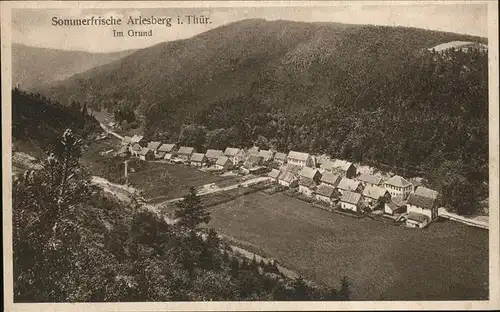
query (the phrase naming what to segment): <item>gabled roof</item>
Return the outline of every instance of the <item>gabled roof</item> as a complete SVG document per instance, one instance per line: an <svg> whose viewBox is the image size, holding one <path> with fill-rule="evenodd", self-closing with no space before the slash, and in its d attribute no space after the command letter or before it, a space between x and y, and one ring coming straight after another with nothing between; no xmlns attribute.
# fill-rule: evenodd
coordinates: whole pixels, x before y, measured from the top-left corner
<svg viewBox="0 0 500 312"><path fill-rule="evenodd" d="M300 177L299 181L299 185L304 186L310 188L315 188L316 186L315 182L310 178L304 177Z"/></svg>
<svg viewBox="0 0 500 312"><path fill-rule="evenodd" d="M394 196L396 197L392 197L390 203L398 207L401 207L405 205L405 203L403 199L399 196Z"/></svg>
<svg viewBox="0 0 500 312"><path fill-rule="evenodd" d="M216 164L217 165L223 166L229 162L230 163L232 163L230 159L229 158L225 156L222 156L217 159Z"/></svg>
<svg viewBox="0 0 500 312"><path fill-rule="evenodd" d="M414 194L417 195L424 196L422 197L427 197L432 199L436 199L438 195L438 192L434 190L421 186L419 186L416 190Z"/></svg>
<svg viewBox="0 0 500 312"><path fill-rule="evenodd" d="M337 187L342 190L350 191L354 191L358 189L359 185L360 182L347 178L342 178L340 182Z"/></svg>
<svg viewBox="0 0 500 312"><path fill-rule="evenodd" d="M239 152L240 154L241 149L237 148L233 148L229 147L224 151L224 155L229 156L234 156L238 154Z"/></svg>
<svg viewBox="0 0 500 312"><path fill-rule="evenodd" d="M147 147L148 148L154 150L155 150L163 143L156 141L150 141L152 142L148 142Z"/></svg>
<svg viewBox="0 0 500 312"><path fill-rule="evenodd" d="M362 195L365 197L371 198L374 199L378 199L384 196L388 191L384 188L374 185L370 185L364 188Z"/></svg>
<svg viewBox="0 0 500 312"><path fill-rule="evenodd" d="M151 152L153 151L148 148L141 148L141 150L139 150L138 154L144 156L149 152Z"/></svg>
<svg viewBox="0 0 500 312"><path fill-rule="evenodd" d="M408 213L407 219L413 220L421 223L430 221L430 218L426 215L414 212L413 213L412 211Z"/></svg>
<svg viewBox="0 0 500 312"><path fill-rule="evenodd" d="M297 180L297 176L292 172L288 171L281 171L279 177L278 175L278 180L284 181L290 183L296 180Z"/></svg>
<svg viewBox="0 0 500 312"><path fill-rule="evenodd" d="M287 159L287 155L284 153L277 152L274 157L275 160L279 160L284 161Z"/></svg>
<svg viewBox="0 0 500 312"><path fill-rule="evenodd" d="M338 159L335 159L332 164L332 167L335 168L342 169L340 170L346 171L352 166L354 165L350 162Z"/></svg>
<svg viewBox="0 0 500 312"><path fill-rule="evenodd" d="M274 157L274 152L270 150L260 150L258 153L259 156L265 158L269 159Z"/></svg>
<svg viewBox="0 0 500 312"><path fill-rule="evenodd" d="M385 184L391 185L397 187L407 187L411 185L411 183L402 177L397 175L396 175L385 181Z"/></svg>
<svg viewBox="0 0 500 312"><path fill-rule="evenodd" d="M371 183L369 184L380 185L382 182L382 178L377 176L366 174L361 174L357 179L362 182Z"/></svg>
<svg viewBox="0 0 500 312"><path fill-rule="evenodd" d="M223 151L222 150L208 149L205 154L207 157L212 158L218 158L224 155Z"/></svg>
<svg viewBox="0 0 500 312"><path fill-rule="evenodd" d="M311 179L313 179L315 176L319 171L316 169L308 167L303 167L299 172L299 176L304 177Z"/></svg>
<svg viewBox="0 0 500 312"><path fill-rule="evenodd" d="M178 154L183 155L190 155L194 152L194 148L190 147L181 146L178 151Z"/></svg>
<svg viewBox="0 0 500 312"><path fill-rule="evenodd" d="M205 154L199 153L193 153L191 156L190 161L195 162L201 162L206 159Z"/></svg>
<svg viewBox="0 0 500 312"><path fill-rule="evenodd" d="M315 192L316 194L324 196L329 197L329 198L333 196L335 189L335 188L329 185L323 184L320 184Z"/></svg>
<svg viewBox="0 0 500 312"><path fill-rule="evenodd" d="M277 179L280 173L280 171L276 169L272 169L268 174L268 178L269 177L276 179Z"/></svg>
<svg viewBox="0 0 500 312"><path fill-rule="evenodd" d="M176 144L162 144L159 148L158 150L161 152L170 152L174 149L175 145Z"/></svg>
<svg viewBox="0 0 500 312"><path fill-rule="evenodd" d="M361 197L361 194L353 192L347 191L345 192L344 192L340 199L343 203L344 202L357 205L360 201Z"/></svg>
<svg viewBox="0 0 500 312"><path fill-rule="evenodd" d="M431 210L434 206L434 199L418 195L411 193L413 194L410 194L407 200L407 204L416 206L422 208Z"/></svg>
<svg viewBox="0 0 500 312"><path fill-rule="evenodd" d="M285 167L285 171L293 172L294 174L298 175L302 167L298 165L288 163L283 167Z"/></svg>
<svg viewBox="0 0 500 312"><path fill-rule="evenodd" d="M294 151L290 151L288 155L288 159L292 159L301 161L305 161L311 156L307 153L298 152Z"/></svg>
<svg viewBox="0 0 500 312"><path fill-rule="evenodd" d="M329 184L334 186L335 187L337 186L341 179L339 175L329 172L325 171L327 172L324 172L321 178L320 182Z"/></svg>

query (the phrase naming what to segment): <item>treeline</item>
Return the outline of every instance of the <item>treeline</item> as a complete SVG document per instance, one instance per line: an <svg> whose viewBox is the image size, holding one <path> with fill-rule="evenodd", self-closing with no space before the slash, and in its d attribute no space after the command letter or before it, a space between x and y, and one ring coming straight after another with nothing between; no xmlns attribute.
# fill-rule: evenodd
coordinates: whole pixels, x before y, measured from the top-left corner
<svg viewBox="0 0 500 312"><path fill-rule="evenodd" d="M350 292L348 279L343 279L339 289L327 289L309 285L301 278L291 280L281 274L274 264L248 260L232 252L213 230L201 229L201 225L208 223L211 218L193 189L177 206L175 224L169 224L160 216L142 207L137 203L126 205L113 198L104 195L101 189L91 184L85 169L79 163L82 141L68 129L43 163L43 170L28 171L23 175L15 177L13 185L13 250L14 302L88 302L149 301L234 300L348 300Z"/></svg>
<svg viewBox="0 0 500 312"><path fill-rule="evenodd" d="M99 124L88 110L86 105L73 101L67 106L51 100L37 93L26 92L16 88L12 92L12 133L13 141L28 141L35 144L42 150L47 150L51 148L64 130L68 128L74 129L75 133L85 139L100 129Z"/></svg>

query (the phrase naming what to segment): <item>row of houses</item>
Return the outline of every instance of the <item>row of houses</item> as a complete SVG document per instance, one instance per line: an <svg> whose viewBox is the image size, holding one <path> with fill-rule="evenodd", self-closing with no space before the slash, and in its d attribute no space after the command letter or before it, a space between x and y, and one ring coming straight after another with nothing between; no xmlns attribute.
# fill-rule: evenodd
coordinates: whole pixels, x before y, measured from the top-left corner
<svg viewBox="0 0 500 312"><path fill-rule="evenodd" d="M406 225L414 227L424 227L437 217L437 208L435 204L437 192L420 185L420 181L415 179L409 181L402 177L397 175L385 180L381 177L367 174L358 174L356 166L350 162L338 159L332 159L326 155L318 156L296 151L291 151L287 154L271 150L261 150L255 146L247 150L231 147L224 150L209 149L204 153L199 153L192 147L154 141L146 143L141 135L131 137L124 137L123 144L130 152L130 154L144 160L162 159L178 163L186 163L198 167L211 167L217 170L229 170L237 167L245 173L263 173L272 163L280 169L272 169L267 175L272 178L280 185L290 188L297 188L300 193L332 205L339 205L342 209L356 212L378 208L383 204L383 214L394 216L403 213L407 214Z"/></svg>

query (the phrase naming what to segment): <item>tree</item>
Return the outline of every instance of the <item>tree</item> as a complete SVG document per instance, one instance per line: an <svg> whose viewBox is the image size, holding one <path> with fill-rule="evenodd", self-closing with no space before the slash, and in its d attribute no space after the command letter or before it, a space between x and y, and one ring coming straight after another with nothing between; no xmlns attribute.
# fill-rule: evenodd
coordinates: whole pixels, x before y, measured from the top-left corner
<svg viewBox="0 0 500 312"><path fill-rule="evenodd" d="M175 218L178 220L176 224L189 230L187 231L193 232L197 229L199 225L203 224L207 224L210 220L210 213L201 205L201 200L197 194L195 188L191 187L188 194L184 196L182 200L176 203L177 208L175 212Z"/></svg>
<svg viewBox="0 0 500 312"><path fill-rule="evenodd" d="M301 275L295 279L293 283L293 287L294 291L293 298L295 300L301 301L310 300L310 297L307 285Z"/></svg>
<svg viewBox="0 0 500 312"><path fill-rule="evenodd" d="M183 125L181 128L178 140L180 145L191 146L197 149L202 149L205 142L206 136L205 128L201 126L195 125Z"/></svg>
<svg viewBox="0 0 500 312"><path fill-rule="evenodd" d="M350 299L351 292L350 289L350 283L347 277L348 276L344 276L341 281L341 287L339 293L340 299L346 301Z"/></svg>

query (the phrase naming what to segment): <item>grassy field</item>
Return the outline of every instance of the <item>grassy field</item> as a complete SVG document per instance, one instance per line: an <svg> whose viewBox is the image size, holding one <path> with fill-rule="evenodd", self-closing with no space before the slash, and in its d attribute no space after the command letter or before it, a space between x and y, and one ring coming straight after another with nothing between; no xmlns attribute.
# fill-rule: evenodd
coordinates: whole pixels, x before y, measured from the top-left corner
<svg viewBox="0 0 500 312"><path fill-rule="evenodd" d="M316 209L301 201L281 194L268 195L260 192L238 198L233 201L211 208L212 218L210 225L220 232L263 254L274 258L287 267L322 284L338 286L342 276L348 276L352 284L353 300L425 300L486 299L488 295L488 231L470 227L450 221L437 222L422 230L405 228L364 218L359 220Z"/></svg>

